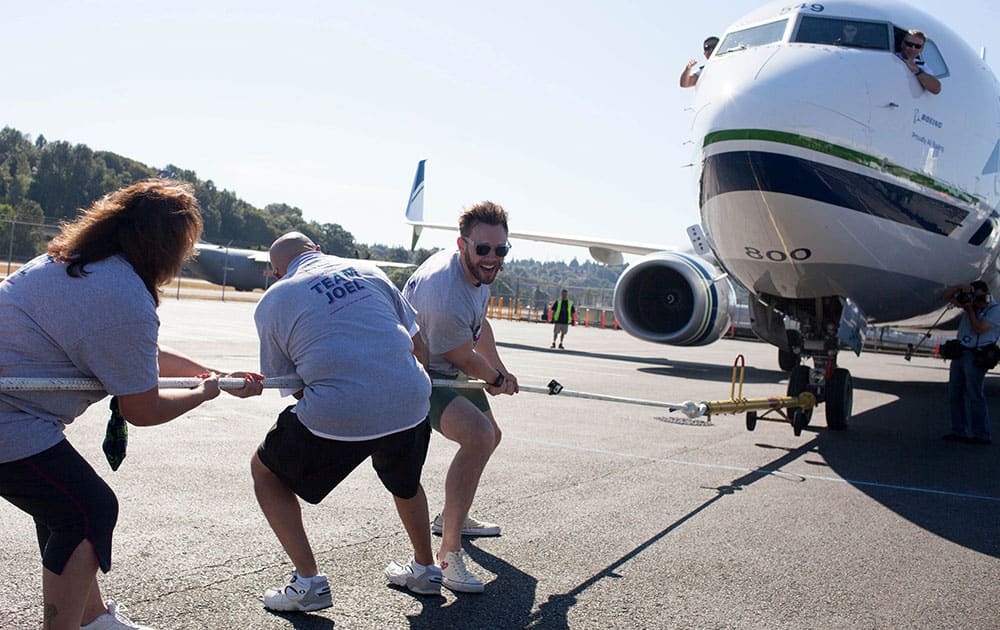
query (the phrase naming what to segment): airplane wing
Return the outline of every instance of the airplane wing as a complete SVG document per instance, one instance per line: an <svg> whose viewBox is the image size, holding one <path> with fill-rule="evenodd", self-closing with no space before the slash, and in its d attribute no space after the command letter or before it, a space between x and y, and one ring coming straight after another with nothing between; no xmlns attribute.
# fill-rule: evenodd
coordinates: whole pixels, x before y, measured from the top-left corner
<svg viewBox="0 0 1000 630"><path fill-rule="evenodd" d="M677 247L635 242L593 238L563 234L557 234L534 232L509 231L510 238L582 247L587 248L594 259L605 264L620 264L624 263L623 254L645 255L667 251L678 251ZM426 160L421 160L418 164L415 178L406 210L406 222L414 227L411 248L415 248L419 235L423 228L456 231L458 225L427 222L423 221L423 199L425 164Z"/></svg>
<svg viewBox="0 0 1000 630"><path fill-rule="evenodd" d="M366 260L373 263L377 266L381 268L415 268L416 264L410 263L394 262L377 260L363 259L357 259L360 260Z"/></svg>
<svg viewBox="0 0 1000 630"><path fill-rule="evenodd" d="M255 250L235 248L228 248L225 246L211 243L204 241L200 241L194 245L196 250L199 253L206 250L214 250L228 253L230 256L247 258L254 261L269 264L270 262L268 251Z"/></svg>

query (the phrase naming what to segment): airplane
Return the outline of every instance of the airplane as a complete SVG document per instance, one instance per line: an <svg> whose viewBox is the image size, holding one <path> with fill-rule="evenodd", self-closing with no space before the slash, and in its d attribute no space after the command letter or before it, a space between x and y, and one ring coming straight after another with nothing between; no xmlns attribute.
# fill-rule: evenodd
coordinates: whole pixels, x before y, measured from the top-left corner
<svg viewBox="0 0 1000 630"><path fill-rule="evenodd" d="M616 283L614 307L619 326L640 339L672 345L699 345L715 342L728 329L736 286L749 291L751 324L757 336L777 347L780 367L789 372L788 396L810 390L824 406L828 429L846 430L853 408L851 372L838 364L840 350L861 351L869 324L923 328L959 314L941 303L944 288L978 278L998 287L1000 243L1000 86L984 59L937 19L898 1L834 0L821 3L792 3L780 0L750 12L725 30L694 88L692 139L698 148L700 224L687 228L695 255L664 246L519 232L510 237L587 246L599 262L620 262L621 252L643 256L623 272ZM922 70L941 80L941 94L927 93L896 53L910 28L926 32ZM414 244L421 227L456 229L422 221L424 163L419 164L405 218L414 226ZM812 410L789 410L796 435L810 422ZM856 26L857 36L847 43L844 26Z"/></svg>
<svg viewBox="0 0 1000 630"><path fill-rule="evenodd" d="M187 262L186 269L194 276L222 286L231 286L240 291L251 291L255 289L265 289L275 281L270 269L269 251L233 248L201 241L195 245L196 255Z"/></svg>
<svg viewBox="0 0 1000 630"><path fill-rule="evenodd" d="M270 266L269 251L234 248L202 241L195 244L196 255L188 261L185 268L194 276L222 286L231 286L240 291L251 291L255 289L266 289L275 282ZM372 260L377 266L384 268L390 267L409 268L415 267L414 264Z"/></svg>

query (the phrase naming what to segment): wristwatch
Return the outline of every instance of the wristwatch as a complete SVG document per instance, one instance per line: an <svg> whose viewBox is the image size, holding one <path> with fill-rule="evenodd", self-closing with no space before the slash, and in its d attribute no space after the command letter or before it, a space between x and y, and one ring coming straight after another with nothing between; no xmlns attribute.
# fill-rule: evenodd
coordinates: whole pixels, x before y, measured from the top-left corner
<svg viewBox="0 0 1000 630"><path fill-rule="evenodd" d="M506 378L504 373L498 370L498 377L490 385L491 387L498 388L503 386L505 382Z"/></svg>

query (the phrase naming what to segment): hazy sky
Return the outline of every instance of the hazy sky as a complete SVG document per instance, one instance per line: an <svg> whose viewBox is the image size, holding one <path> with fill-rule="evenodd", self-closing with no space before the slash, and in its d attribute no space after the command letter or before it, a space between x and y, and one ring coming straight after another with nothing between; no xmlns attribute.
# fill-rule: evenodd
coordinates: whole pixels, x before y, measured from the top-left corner
<svg viewBox="0 0 1000 630"><path fill-rule="evenodd" d="M0 123L30 134L115 152L153 166L178 165L258 206L280 201L301 208L307 220L339 223L361 242L409 246L410 230L401 219L418 159L428 159L424 218L452 222L463 206L488 198L506 206L516 229L686 245L685 227L697 221L694 147L688 138L694 92L676 87L686 59L700 57L702 40L763 3L749 0L680 3L649 0L479 2L368 0L214 2L210 0L159 2L74 0L70 2L0 0L4 27L4 88L0 96ZM998 3L984 0L933 0L912 3L947 23L976 49L985 46L994 69L1000 54ZM512 257L585 260L585 250L515 241ZM454 234L424 232L422 246L452 246Z"/></svg>

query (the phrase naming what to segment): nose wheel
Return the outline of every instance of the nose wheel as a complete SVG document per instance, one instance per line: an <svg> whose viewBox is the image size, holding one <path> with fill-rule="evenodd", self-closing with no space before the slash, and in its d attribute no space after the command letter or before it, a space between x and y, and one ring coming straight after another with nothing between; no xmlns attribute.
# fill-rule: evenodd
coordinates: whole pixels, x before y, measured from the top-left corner
<svg viewBox="0 0 1000 630"><path fill-rule="evenodd" d="M827 383L825 393L827 427L833 430L846 430L852 413L853 407L853 383L849 370L842 368L835 368Z"/></svg>

